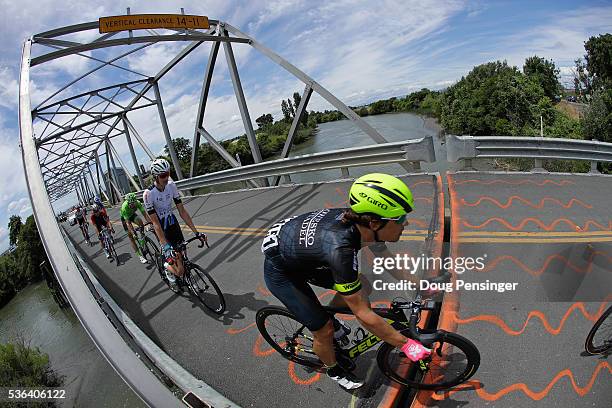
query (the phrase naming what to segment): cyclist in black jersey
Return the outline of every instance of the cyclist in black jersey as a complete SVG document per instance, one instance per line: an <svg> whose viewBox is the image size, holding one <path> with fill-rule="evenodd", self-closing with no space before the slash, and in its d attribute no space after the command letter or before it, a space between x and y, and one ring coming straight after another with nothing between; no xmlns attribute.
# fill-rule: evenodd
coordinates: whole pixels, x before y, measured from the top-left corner
<svg viewBox="0 0 612 408"><path fill-rule="evenodd" d="M351 208L345 209L323 209L283 220L272 226L262 244L262 251L265 255L264 276L267 287L313 334L313 349L327 368L327 374L345 389L354 389L364 385L354 375L337 364L332 339L350 331L326 312L309 284L336 290L336 294L329 304L336 307L349 307L363 326L384 341L402 349L407 355L408 339L371 310L367 294L363 286L365 279L359 275L357 254L360 249L367 245L378 253L386 249L384 242L397 242L403 230L406 216L414 207L414 202L410 189L400 180L387 174L373 173L361 177L353 183L349 195ZM431 351L423 347L426 354Z"/></svg>

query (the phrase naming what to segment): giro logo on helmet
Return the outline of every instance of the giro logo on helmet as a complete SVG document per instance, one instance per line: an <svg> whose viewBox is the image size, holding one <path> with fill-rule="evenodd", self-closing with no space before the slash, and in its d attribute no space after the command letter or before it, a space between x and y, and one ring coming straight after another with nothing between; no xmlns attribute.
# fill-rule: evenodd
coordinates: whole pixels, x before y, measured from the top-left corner
<svg viewBox="0 0 612 408"><path fill-rule="evenodd" d="M374 199L375 198L370 197L363 192L359 192L360 197L364 198L369 202L375 205L384 210L386 210L388 209L388 205L385 204Z"/></svg>

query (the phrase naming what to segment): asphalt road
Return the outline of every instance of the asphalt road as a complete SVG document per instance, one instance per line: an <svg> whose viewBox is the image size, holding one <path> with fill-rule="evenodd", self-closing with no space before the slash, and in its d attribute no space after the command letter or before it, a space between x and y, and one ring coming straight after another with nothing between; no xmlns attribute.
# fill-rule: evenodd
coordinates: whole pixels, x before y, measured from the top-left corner
<svg viewBox="0 0 612 408"><path fill-rule="evenodd" d="M340 182L298 185L205 195L185 200L187 208L199 230L209 234L210 250L198 250L195 244L189 248L190 258L211 273L225 295L228 310L221 316L212 315L196 300L187 295L175 295L163 284L153 268L139 263L120 224L116 224L119 264L108 262L97 243L92 248L85 245L77 227L69 227L69 234L87 258L95 274L110 294L147 335L194 376L203 380L228 398L245 407L340 407L345 406L358 407L389 406L397 393L376 367L374 351L358 357L356 374L367 380L367 386L353 393L345 392L329 379L288 362L271 350L260 337L254 323L256 310L270 304L280 304L265 288L262 271L263 259L259 248L268 226L281 219L319 208L347 206L347 194L351 181ZM416 208L400 241L389 248L400 253L418 254L423 249L425 238L430 232L432 217L441 217L441 208L433 208L435 187L441 180L435 175L416 175L404 178L416 197ZM384 303L396 296L412 297L413 293L403 292L384 293L372 292L371 300ZM110 220L118 221L118 210L109 209ZM330 294L327 290L317 290L323 302Z"/></svg>
<svg viewBox="0 0 612 408"><path fill-rule="evenodd" d="M485 257L484 268L479 271L473 270L454 275L455 281L476 282L517 282L516 289L504 292L463 290L447 294L441 323L446 329L456 331L476 344L481 354L481 366L470 383L449 392L431 393L421 392L413 406L459 407L612 407L612 366L609 359L584 355L584 343L588 332L599 315L610 303L612 291L612 223L610 208L612 200L612 178L586 175L520 174L490 174L465 172L448 175L448 182L452 214L451 237L451 253L454 259L461 257Z"/></svg>

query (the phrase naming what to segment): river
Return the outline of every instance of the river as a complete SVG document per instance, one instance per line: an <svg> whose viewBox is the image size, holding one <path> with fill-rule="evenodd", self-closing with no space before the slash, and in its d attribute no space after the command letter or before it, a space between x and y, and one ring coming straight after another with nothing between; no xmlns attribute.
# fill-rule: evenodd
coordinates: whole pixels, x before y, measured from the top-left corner
<svg viewBox="0 0 612 408"><path fill-rule="evenodd" d="M122 380L103 357L71 311L62 310L57 306L44 282L28 286L20 292L6 305L0 311L0 342L4 343L13 340L17 336L25 337L32 347L37 347L49 355L51 367L65 377L66 400L61 403L62 407L106 407L110 408L121 407L146 407L141 401Z"/></svg>
<svg viewBox="0 0 612 408"><path fill-rule="evenodd" d="M65 384L68 400L62 405L68 407L140 407L144 405L113 370L98 351L73 314L62 310L56 305L44 283L39 283L26 288L0 310L0 342L10 341L18 333L31 339L31 345L36 346L49 355L52 367L66 377ZM442 139L438 137L439 129L434 120L408 113L397 113L365 117L364 119L390 142L419 138L431 135L434 139L436 163L422 163L422 171L444 171L455 166L447 163L445 147ZM316 135L305 143L293 147L289 156L374 144L376 143L350 121L345 120L320 124ZM307 182L341 178L339 169L321 172L292 175L292 182ZM398 165L383 165L374 170L396 174L407 173ZM354 177L373 171L373 169L351 168L349 173Z"/></svg>

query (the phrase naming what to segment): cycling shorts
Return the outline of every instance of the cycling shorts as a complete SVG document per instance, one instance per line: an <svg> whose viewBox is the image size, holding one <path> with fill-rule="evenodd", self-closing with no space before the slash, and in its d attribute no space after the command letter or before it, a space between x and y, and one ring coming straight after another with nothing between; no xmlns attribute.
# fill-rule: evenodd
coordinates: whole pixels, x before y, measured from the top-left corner
<svg viewBox="0 0 612 408"><path fill-rule="evenodd" d="M184 237L182 231L178 222L175 222L167 227L167 228L163 230L165 238L170 245L175 249L184 241Z"/></svg>
<svg viewBox="0 0 612 408"><path fill-rule="evenodd" d="M330 319L330 315L322 306L309 283L328 289L332 289L334 285L333 277L329 274L325 274L315 277L289 273L288 269L283 265L283 261L281 255L274 248L265 252L264 271L264 277L267 287L273 295L279 299L297 318L300 322L306 326L309 330L314 331L321 329Z"/></svg>
<svg viewBox="0 0 612 408"><path fill-rule="evenodd" d="M131 222L133 223L138 217L136 213L133 213L128 219L124 218L124 216L121 216L121 220L123 227L125 231L128 231L127 221Z"/></svg>

